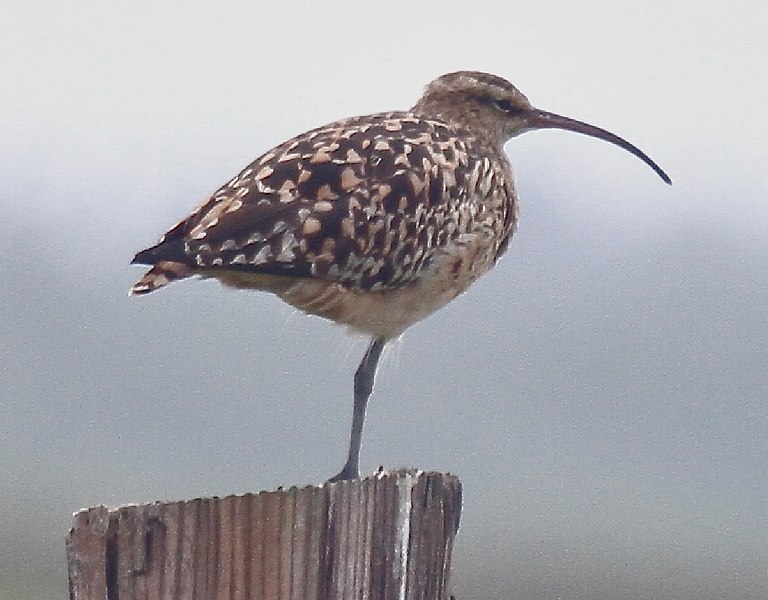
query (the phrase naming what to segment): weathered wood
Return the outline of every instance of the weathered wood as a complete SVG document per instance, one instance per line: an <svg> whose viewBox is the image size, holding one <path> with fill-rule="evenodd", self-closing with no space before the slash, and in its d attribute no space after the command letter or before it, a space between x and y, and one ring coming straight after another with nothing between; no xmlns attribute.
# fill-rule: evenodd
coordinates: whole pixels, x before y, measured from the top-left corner
<svg viewBox="0 0 768 600"><path fill-rule="evenodd" d="M461 484L453 475L399 470L379 473L365 479L255 494L121 507L111 511L102 505L76 513L67 541L71 600L380 600L447 600L451 553L461 511Z"/></svg>

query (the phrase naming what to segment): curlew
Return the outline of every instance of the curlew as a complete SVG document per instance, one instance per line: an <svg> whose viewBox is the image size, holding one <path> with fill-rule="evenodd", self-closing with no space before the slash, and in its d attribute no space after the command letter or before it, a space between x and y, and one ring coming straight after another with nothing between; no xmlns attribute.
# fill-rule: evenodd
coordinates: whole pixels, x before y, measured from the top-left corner
<svg viewBox="0 0 768 600"><path fill-rule="evenodd" d="M195 275L217 279L228 287L268 291L304 312L330 319L372 339L355 373L352 426L347 461L333 480L358 478L362 432L367 402L372 392L377 364L385 344L462 293L494 265L506 249L517 224L518 197L511 168L503 147L508 140L527 131L548 128L568 130L609 141L639 157L668 184L672 182L663 170L636 146L602 128L533 107L526 97L505 79L481 72L457 72L444 75L430 83L417 103L407 111L374 114L340 120L296 136L261 155L168 232L155 245L138 253L132 263L153 266L132 288L131 294L148 294L173 281Z"/></svg>

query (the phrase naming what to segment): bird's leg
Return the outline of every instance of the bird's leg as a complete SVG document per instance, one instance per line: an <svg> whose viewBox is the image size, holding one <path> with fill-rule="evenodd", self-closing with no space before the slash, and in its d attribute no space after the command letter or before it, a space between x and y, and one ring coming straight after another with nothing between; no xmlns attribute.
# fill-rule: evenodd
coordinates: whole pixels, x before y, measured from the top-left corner
<svg viewBox="0 0 768 600"><path fill-rule="evenodd" d="M348 458L342 470L328 481L331 482L359 478L359 457L361 448L362 434L368 400L372 392L378 361L386 342L384 338L373 338L370 343L356 371L354 379L354 400L353 415Z"/></svg>

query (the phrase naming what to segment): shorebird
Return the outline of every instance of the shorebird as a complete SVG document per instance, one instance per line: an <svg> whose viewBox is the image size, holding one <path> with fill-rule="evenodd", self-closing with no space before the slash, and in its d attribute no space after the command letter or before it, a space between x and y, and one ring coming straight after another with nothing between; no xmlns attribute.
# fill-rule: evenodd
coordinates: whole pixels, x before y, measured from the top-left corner
<svg viewBox="0 0 768 600"><path fill-rule="evenodd" d="M296 136L261 155L169 231L155 245L136 254L132 263L153 266L131 289L131 294L148 294L174 281L192 276L217 279L226 286L271 292L301 311L326 318L369 336L371 340L355 374L352 427L346 464L330 481L359 478L359 459L366 406L372 392L378 360L386 343L458 296L489 270L506 250L517 224L518 198L511 168L503 147L508 140L527 131L550 128L573 131L610 142L638 156L668 184L672 182L664 171L642 151L617 135L592 125L536 108L507 80L487 73L462 71L446 74L428 84L422 96L411 110L367 115L340 120Z"/></svg>

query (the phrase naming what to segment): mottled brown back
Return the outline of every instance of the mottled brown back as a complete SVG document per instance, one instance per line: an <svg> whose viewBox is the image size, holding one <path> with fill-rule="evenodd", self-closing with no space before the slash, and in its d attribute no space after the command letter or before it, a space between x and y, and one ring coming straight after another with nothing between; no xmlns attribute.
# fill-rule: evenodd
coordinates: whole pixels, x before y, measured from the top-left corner
<svg viewBox="0 0 768 600"><path fill-rule="evenodd" d="M209 275L222 270L333 280L355 289L370 290L397 288L417 276L438 249L456 241L463 234L483 231L494 237L501 252L514 225L514 209L504 200L514 197L505 156L492 145L482 144L466 131L459 131L440 121L398 112L351 118L297 136L261 156L190 215L166 233L157 245L139 253L133 262L159 266L134 287L133 293L147 293L173 280L173 265L181 278L204 270Z"/></svg>

